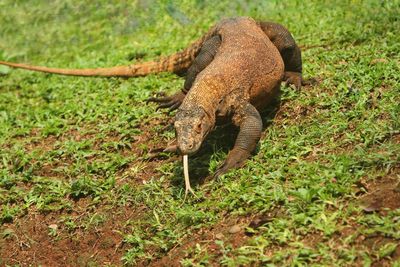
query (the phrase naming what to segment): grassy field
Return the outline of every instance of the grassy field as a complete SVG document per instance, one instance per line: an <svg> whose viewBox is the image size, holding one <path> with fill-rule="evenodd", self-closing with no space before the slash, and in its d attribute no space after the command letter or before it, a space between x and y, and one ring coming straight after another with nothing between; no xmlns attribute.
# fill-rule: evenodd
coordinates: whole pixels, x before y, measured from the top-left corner
<svg viewBox="0 0 400 267"><path fill-rule="evenodd" d="M400 1L264 1L223 0L219 1L87 1L29 1L1 0L0 5L0 60L70 68L105 67L149 60L178 51L199 37L212 25L222 18L242 15L279 22L288 27L303 50L304 76L316 82L299 90L283 87L279 109L275 107L264 114L266 127L257 152L241 170L232 171L216 180L206 179L223 160L234 140L231 128L220 128L208 138L199 154L189 158L192 181L199 199L191 198L185 202L182 166L179 155L165 154L154 159L150 150L164 146L173 139L172 114L156 110L156 105L144 103L147 98L160 91L171 93L182 88L183 79L171 74L162 74L127 80L123 79L80 78L50 75L0 67L0 266L117 266L121 265L158 266L234 266L243 265L282 266L400 266Z"/></svg>

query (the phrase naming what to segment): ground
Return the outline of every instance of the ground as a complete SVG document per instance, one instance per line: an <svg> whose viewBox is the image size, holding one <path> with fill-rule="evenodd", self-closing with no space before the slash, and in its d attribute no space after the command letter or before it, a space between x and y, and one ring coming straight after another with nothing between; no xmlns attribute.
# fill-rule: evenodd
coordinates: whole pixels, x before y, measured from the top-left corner
<svg viewBox="0 0 400 267"><path fill-rule="evenodd" d="M236 130L228 126L218 128L207 140L200 152L189 159L192 182L199 199L192 197L185 201L181 158L172 154L155 155L154 151L173 141L172 114L156 110L156 106L145 102L146 98L160 92L172 93L182 87L183 79L169 73L133 79L110 79L65 77L0 67L0 266L220 266L250 265L255 266L400 266L400 40L399 1L240 1L120 1L25 1L3 0L0 4L0 59L56 67L105 67L149 60L178 51L197 38L221 18L242 15L279 22L290 29L303 51L304 76L311 83L300 90L282 87L282 94L273 106L263 114L265 129L257 151L244 167L214 180L209 176L223 160L234 141Z"/></svg>

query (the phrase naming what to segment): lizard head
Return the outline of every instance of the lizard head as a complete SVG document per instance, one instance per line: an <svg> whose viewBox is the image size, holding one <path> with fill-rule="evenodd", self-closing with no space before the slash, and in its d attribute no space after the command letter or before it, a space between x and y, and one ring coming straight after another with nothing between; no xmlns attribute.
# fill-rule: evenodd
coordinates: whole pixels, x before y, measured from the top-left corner
<svg viewBox="0 0 400 267"><path fill-rule="evenodd" d="M212 117L207 114L201 107L197 107L190 110L183 110L179 109L176 115L174 124L176 133L177 141L178 148L181 154L185 155L189 155L194 153L198 151L203 141L214 125L214 121Z"/></svg>

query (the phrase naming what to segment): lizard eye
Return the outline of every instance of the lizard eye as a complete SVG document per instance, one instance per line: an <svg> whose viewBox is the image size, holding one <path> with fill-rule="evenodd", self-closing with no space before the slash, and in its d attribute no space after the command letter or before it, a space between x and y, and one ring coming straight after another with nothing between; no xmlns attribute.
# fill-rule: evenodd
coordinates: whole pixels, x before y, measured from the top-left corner
<svg viewBox="0 0 400 267"><path fill-rule="evenodd" d="M197 124L195 128L195 132L198 134L200 134L202 130L202 126L201 123L199 124Z"/></svg>

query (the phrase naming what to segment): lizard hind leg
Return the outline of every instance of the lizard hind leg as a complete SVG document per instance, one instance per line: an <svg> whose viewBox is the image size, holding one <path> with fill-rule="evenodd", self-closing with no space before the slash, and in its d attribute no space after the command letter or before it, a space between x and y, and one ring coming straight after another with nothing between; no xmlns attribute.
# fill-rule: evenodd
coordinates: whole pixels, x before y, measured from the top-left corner
<svg viewBox="0 0 400 267"><path fill-rule="evenodd" d="M300 89L304 82L302 76L302 61L300 48L299 48L291 34L285 27L279 24L271 22L261 21L259 23L260 28L261 28L276 47L280 53L285 65L285 75L283 80L287 86L294 85L296 89Z"/></svg>
<svg viewBox="0 0 400 267"><path fill-rule="evenodd" d="M260 115L256 108L252 105L249 102L244 108L243 112L239 112L240 119L238 125L239 123L240 130L234 145L233 149L229 152L227 157L223 164L219 167L213 176L217 177L225 173L231 169L240 167L244 164L245 160L249 158L251 154L255 149L258 142L261 136L262 128L262 120Z"/></svg>

